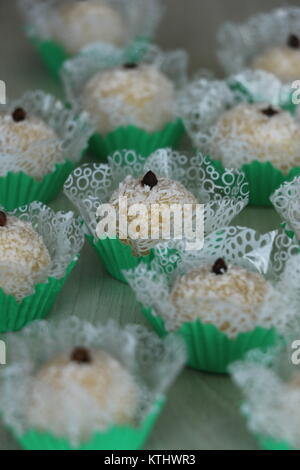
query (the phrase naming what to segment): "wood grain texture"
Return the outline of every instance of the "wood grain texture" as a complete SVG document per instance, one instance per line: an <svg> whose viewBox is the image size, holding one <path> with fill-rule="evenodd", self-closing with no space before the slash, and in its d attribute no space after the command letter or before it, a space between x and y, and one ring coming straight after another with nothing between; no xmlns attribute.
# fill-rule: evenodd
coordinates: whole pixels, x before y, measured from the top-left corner
<svg viewBox="0 0 300 470"><path fill-rule="evenodd" d="M171 389L167 404L147 444L147 448L155 450L164 449L256 449L257 445L253 438L247 431L244 420L239 413L240 395L228 377L201 373L186 368ZM215 35L217 27L226 19L240 20L257 11L280 5L282 2L267 0L261 1L243 2L236 0L164 0L168 10L159 32L159 43L169 48L186 47L191 54L191 68L208 67L219 73L214 53ZM128 286L112 279L105 272L90 246L85 245L79 262L64 288L48 320L73 314L83 317L92 322L102 318L103 322L112 317L124 324L131 322L146 323L140 313L133 294ZM41 88L61 96L60 86L51 80L22 32L20 20L17 15L14 3L1 1L0 6L0 53L1 65L0 79L6 80L9 97L15 97L27 89ZM259 209L247 208L234 223L256 228L263 232L279 227L279 217L270 209ZM0 425L0 449L16 449L17 445L9 434ZM69 205L64 196L60 196L51 206L57 209L68 209Z"/></svg>

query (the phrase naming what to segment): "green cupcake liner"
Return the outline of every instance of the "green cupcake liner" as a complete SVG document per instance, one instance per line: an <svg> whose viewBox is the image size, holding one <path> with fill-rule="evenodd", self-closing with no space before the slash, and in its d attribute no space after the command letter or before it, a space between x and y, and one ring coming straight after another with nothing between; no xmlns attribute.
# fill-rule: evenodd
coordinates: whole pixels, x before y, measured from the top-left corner
<svg viewBox="0 0 300 470"><path fill-rule="evenodd" d="M183 123L180 118L175 121L168 123L162 130L152 133L150 133L144 130L134 126L122 127L117 128L116 130L102 137L98 132L90 140L90 151L96 155L101 161L106 161L107 156L112 155L116 150L127 149L134 150L138 153L146 158L156 150L160 148L172 147L173 148L177 147L184 134L185 130Z"/></svg>
<svg viewBox="0 0 300 470"><path fill-rule="evenodd" d="M265 450L297 450L292 448L289 444L283 441L277 441L269 437L267 437L260 435L255 436L257 437L260 447Z"/></svg>
<svg viewBox="0 0 300 470"><path fill-rule="evenodd" d="M75 167L71 161L66 161L65 163L57 164L54 171L48 174L40 181L34 179L23 172L14 173L9 171L5 176L0 176L0 206L3 206L7 211L11 211L19 207L30 203L37 200L41 202L46 203L54 199L63 187L64 183L69 175Z"/></svg>
<svg viewBox="0 0 300 470"><path fill-rule="evenodd" d="M115 426L104 432L99 432L94 434L89 441L77 447L72 446L70 442L66 439L57 438L53 435L32 430L21 436L15 434L16 439L24 449L29 450L137 450L141 448L151 431L163 407L165 399L162 397L155 405L152 411L140 426L135 428L130 426Z"/></svg>
<svg viewBox="0 0 300 470"><path fill-rule="evenodd" d="M42 61L49 71L53 78L60 80L60 71L65 61L72 57L65 49L63 46L51 40L42 40L38 38L27 28L27 34L38 53ZM129 61L140 61L146 51L149 44L149 39L145 38L138 38L125 50Z"/></svg>
<svg viewBox="0 0 300 470"><path fill-rule="evenodd" d="M203 323L199 320L198 321L184 323L176 333L182 337L187 347L188 357L188 365L193 368L208 372L223 373L228 373L228 366L232 363L243 358L248 351L259 348L265 350L272 346L281 338L275 328L267 329L261 327L257 327L253 330L245 333L241 333L234 339L230 339L226 335L213 325ZM165 328L163 319L152 314L151 308L146 308L142 306L142 312L159 336L163 337L169 334Z"/></svg>
<svg viewBox="0 0 300 470"><path fill-rule="evenodd" d="M87 240L96 251L106 269L111 275L111 276L120 281L127 283L122 271L136 268L140 262L149 263L153 259L153 255L151 252L148 256L138 257L133 256L131 247L120 242L120 239L109 239L111 238L99 239L96 244L92 235L86 235Z"/></svg>
<svg viewBox="0 0 300 470"><path fill-rule="evenodd" d="M4 333L19 330L32 321L43 318L49 313L56 299L77 261L78 257L68 265L65 276L59 279L49 277L46 283L40 283L36 285L35 292L31 295L24 298L21 302L17 302L14 296L5 294L1 288L0 291L0 303L1 307L0 312L0 333Z"/></svg>
<svg viewBox="0 0 300 470"><path fill-rule="evenodd" d="M283 173L269 162L265 162L263 163L256 160L248 164L243 165L241 169L245 174L249 187L250 195L249 204L255 206L261 206L272 207L270 197L276 189L278 189L284 182L292 180L296 176L300 174L300 167L293 167L287 175ZM220 161L212 160L212 162L216 169L223 170L224 168Z"/></svg>

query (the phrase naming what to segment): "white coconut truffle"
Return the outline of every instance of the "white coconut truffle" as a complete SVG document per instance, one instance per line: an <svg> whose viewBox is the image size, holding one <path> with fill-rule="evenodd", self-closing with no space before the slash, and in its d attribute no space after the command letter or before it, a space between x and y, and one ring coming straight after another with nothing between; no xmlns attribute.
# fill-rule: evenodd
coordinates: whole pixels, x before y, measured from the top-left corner
<svg viewBox="0 0 300 470"><path fill-rule="evenodd" d="M35 116L27 114L22 108L18 108L11 114L0 114L0 152L4 154L16 155L20 154L24 156L24 159L18 159L18 164L24 172L36 179L40 179L52 169L56 163L62 160L62 153L61 142L55 131L41 119Z"/></svg>
<svg viewBox="0 0 300 470"><path fill-rule="evenodd" d="M275 47L271 47L265 50L254 58L252 64L252 68L264 70L275 75L284 82L298 80L300 76L300 40L298 36L292 34L289 37L286 45Z"/></svg>
<svg viewBox="0 0 300 470"><path fill-rule="evenodd" d="M89 44L100 42L105 42L117 45L120 45L128 39L129 35L128 28L118 10L109 6L104 0L97 0L83 1L68 2L59 7L54 13L49 22L49 28L51 35L56 42L62 45L69 54L75 54L81 49Z"/></svg>
<svg viewBox="0 0 300 470"><path fill-rule="evenodd" d="M294 166L300 165L300 126L290 113L279 108L265 104L247 104L243 103L223 113L218 120L213 131L210 147L211 154L216 158L226 161L226 157L230 154L239 158L247 158L259 160L263 162L269 161L283 172L287 172Z"/></svg>
<svg viewBox="0 0 300 470"><path fill-rule="evenodd" d="M30 294L34 287L35 283L42 279L51 261L48 250L44 243L42 238L33 228L29 222L24 222L16 217L6 215L0 211L0 286L6 294L14 295L18 299Z"/></svg>
<svg viewBox="0 0 300 470"><path fill-rule="evenodd" d="M224 260L219 259L212 265L206 265L191 271L176 280L171 291L171 299L176 311L175 323L179 325L186 322L193 322L198 319L205 323L213 324L230 337L234 337L237 333L252 329L259 309L267 293L268 285L267 281L259 274L251 272L239 266L227 266Z"/></svg>
<svg viewBox="0 0 300 470"><path fill-rule="evenodd" d="M99 132L105 134L120 126L134 125L149 132L160 130L166 123L173 120L175 116L175 91L173 83L159 70L155 66L147 65L126 64L122 67L99 72L89 80L83 90L82 101L83 106L91 115L95 122Z"/></svg>
<svg viewBox="0 0 300 470"><path fill-rule="evenodd" d="M147 239L155 236L158 240L163 238L163 234L169 232L173 222L172 205L180 205L191 204L195 207L198 202L195 196L190 192L180 183L165 177L161 177L157 178L153 172L149 171L144 177L138 178L134 178L129 174L113 194L110 200L110 204L114 206L117 212L117 217L119 221L121 217L127 219L128 226L137 227L136 238ZM122 227L118 226L118 235L123 243L128 243L128 236L127 232L122 232ZM142 204L146 210L137 214L136 210L130 211L134 209L136 204ZM166 212L160 211L164 207L170 210L170 215ZM127 207L119 203L126 198Z"/></svg>
<svg viewBox="0 0 300 470"><path fill-rule="evenodd" d="M89 438L92 430L104 430L113 425L123 425L134 424L139 402L139 388L131 374L114 358L102 350L89 350L78 346L70 353L60 355L42 367L33 379L30 402L26 412L29 427L43 431L50 432L59 437L71 437L72 427L72 422L76 423L76 428L79 432L78 439L84 440Z"/></svg>

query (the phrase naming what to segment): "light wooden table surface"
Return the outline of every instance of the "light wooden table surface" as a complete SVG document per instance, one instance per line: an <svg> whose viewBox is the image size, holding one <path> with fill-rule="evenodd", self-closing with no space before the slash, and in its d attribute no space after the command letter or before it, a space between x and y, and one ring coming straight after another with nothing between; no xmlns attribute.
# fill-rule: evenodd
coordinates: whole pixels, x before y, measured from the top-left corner
<svg viewBox="0 0 300 470"><path fill-rule="evenodd" d="M171 449L257 449L257 444L246 428L244 419L239 413L240 395L228 376L201 373L190 369L185 369L170 390L167 404L145 448L154 450ZM158 35L158 43L168 47L186 47L191 53L192 69L205 66L219 72L213 50L216 28L227 18L236 20L243 19L254 12L278 6L282 2L266 0L262 1L242 2L238 0L164 0L168 10ZM100 261L95 262L94 253L90 246L85 245L79 262L65 286L49 317L49 321L55 318L71 315L82 316L92 322L101 318L104 322L109 318L114 318L124 324L129 322L146 323L141 315L133 294L128 286L111 278L102 267ZM46 71L22 32L20 20L17 15L14 2L0 2L0 52L1 56L0 79L5 80L9 97L14 97L26 90L40 88L61 96L60 86L50 79ZM278 227L280 220L276 213L271 209L246 208L233 223L251 227L264 232ZM11 437L0 424L0 450L10 450L19 448ZM70 206L62 194L51 206L56 209L66 209Z"/></svg>

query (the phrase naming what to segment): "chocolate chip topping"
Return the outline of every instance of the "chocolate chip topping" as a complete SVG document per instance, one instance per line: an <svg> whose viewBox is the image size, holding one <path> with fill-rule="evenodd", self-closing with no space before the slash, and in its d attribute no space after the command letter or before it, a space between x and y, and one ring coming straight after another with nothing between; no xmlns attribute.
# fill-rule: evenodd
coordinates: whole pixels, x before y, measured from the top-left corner
<svg viewBox="0 0 300 470"><path fill-rule="evenodd" d="M25 120L26 118L26 112L23 108L19 107L20 108L16 108L12 114L12 117L15 122L21 122Z"/></svg>
<svg viewBox="0 0 300 470"><path fill-rule="evenodd" d="M129 63L125 63L123 66L123 68L128 69L134 69L138 67L138 64L133 62L127 62Z"/></svg>
<svg viewBox="0 0 300 470"><path fill-rule="evenodd" d="M71 360L80 364L84 364L91 363L92 361L91 357L90 352L87 348L81 347L77 347L72 351L71 356Z"/></svg>
<svg viewBox="0 0 300 470"><path fill-rule="evenodd" d="M221 275L227 272L228 268L223 258L218 258L220 259L217 259L212 268L212 272L216 274L217 275Z"/></svg>
<svg viewBox="0 0 300 470"><path fill-rule="evenodd" d="M143 178L141 182L142 186L149 186L151 189L158 184L158 180L156 176L152 171L148 171Z"/></svg>
<svg viewBox="0 0 300 470"><path fill-rule="evenodd" d="M300 47L300 40L298 36L294 34L291 34L288 38L288 39L287 43L289 47L295 49L299 49Z"/></svg>
<svg viewBox="0 0 300 470"><path fill-rule="evenodd" d="M280 111L274 108L271 105L269 106L268 107L261 110L261 113L268 117L272 117L278 114L279 114Z"/></svg>
<svg viewBox="0 0 300 470"><path fill-rule="evenodd" d="M5 212L1 211L0 212L0 227L5 227L7 222L7 216Z"/></svg>

